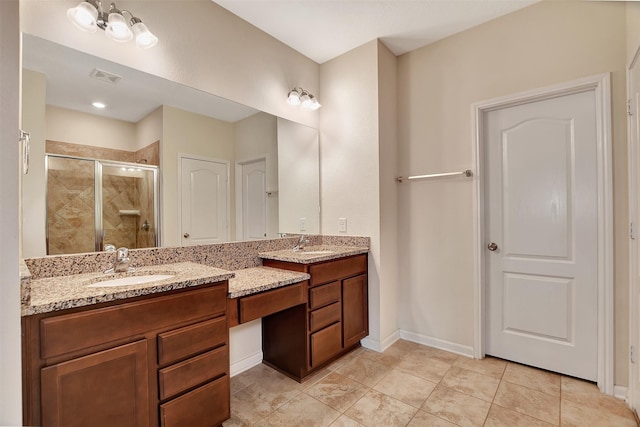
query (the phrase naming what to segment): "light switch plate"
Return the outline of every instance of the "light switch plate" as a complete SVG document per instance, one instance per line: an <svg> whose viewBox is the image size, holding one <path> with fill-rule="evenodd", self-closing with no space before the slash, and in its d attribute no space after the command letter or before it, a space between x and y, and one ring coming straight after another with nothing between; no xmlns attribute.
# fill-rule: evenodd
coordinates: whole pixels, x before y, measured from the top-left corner
<svg viewBox="0 0 640 427"><path fill-rule="evenodd" d="M340 218L338 219L339 225L339 229L338 231L342 233L346 233L347 231L347 219L345 218Z"/></svg>
<svg viewBox="0 0 640 427"><path fill-rule="evenodd" d="M306 230L306 218L299 218L299 228L301 232L307 231Z"/></svg>

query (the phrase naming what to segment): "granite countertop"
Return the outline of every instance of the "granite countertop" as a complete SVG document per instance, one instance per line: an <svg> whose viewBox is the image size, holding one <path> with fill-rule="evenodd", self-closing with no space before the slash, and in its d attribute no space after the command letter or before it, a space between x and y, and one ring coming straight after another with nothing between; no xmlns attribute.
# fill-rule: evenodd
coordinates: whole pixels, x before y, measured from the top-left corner
<svg viewBox="0 0 640 427"><path fill-rule="evenodd" d="M264 259L268 259L289 262L304 264L310 264L318 262L331 260L359 254L368 253L369 247L349 246L340 246L322 245L320 246L312 246L306 247L301 251L294 251L291 249L259 253L259 256Z"/></svg>
<svg viewBox="0 0 640 427"><path fill-rule="evenodd" d="M22 305L22 312L23 316L60 310L156 293L223 281L234 277L234 272L190 262L141 267L132 272L107 275L100 272L38 279L30 281L30 303ZM112 287L87 287L91 284L110 279L116 279L131 276L153 275L151 274L168 274L174 276L167 279L140 284Z"/></svg>
<svg viewBox="0 0 640 427"><path fill-rule="evenodd" d="M235 277L229 280L229 298L236 298L285 286L310 279L310 275L306 273L292 271L266 267L255 267L234 271Z"/></svg>

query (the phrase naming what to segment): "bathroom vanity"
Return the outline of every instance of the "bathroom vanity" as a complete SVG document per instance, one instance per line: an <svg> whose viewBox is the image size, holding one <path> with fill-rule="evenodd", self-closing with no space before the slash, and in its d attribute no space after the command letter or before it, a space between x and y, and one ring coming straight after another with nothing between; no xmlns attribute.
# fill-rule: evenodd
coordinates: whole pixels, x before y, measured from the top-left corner
<svg viewBox="0 0 640 427"><path fill-rule="evenodd" d="M263 259L263 265L278 268L309 273L310 279L303 284L304 300L302 304L262 317L264 363L299 381L303 381L307 376L360 345L360 340L368 335L367 262L367 254L360 254L337 259L317 261L302 254L297 259L286 254L260 254L271 259Z"/></svg>
<svg viewBox="0 0 640 427"><path fill-rule="evenodd" d="M150 425L173 426L197 425L203 418L217 426L230 417L228 327L226 313L229 274L207 277L207 283L135 297L30 315L22 318L23 336L24 418L25 425L62 426L146 426Z"/></svg>
<svg viewBox="0 0 640 427"><path fill-rule="evenodd" d="M262 318L264 362L298 381L360 345L360 340L368 334L367 275L367 246L322 246L320 250L293 252L291 248L264 252L237 252L238 244L220 245L229 249L229 259L219 256L216 262L229 270L180 259L181 248L135 252L135 259L144 263L133 272L104 275L102 262L111 258L106 253L28 260L37 279L23 282L22 326L23 334L23 409L25 425L62 426L184 426L219 425L230 417L229 327ZM207 258L210 247L203 246L188 254L192 259L200 255ZM283 247L287 242L278 241L258 243L267 249L273 243ZM171 264L158 263L167 259L182 261ZM46 271L67 274L52 277ZM242 261L240 269L228 268Z"/></svg>

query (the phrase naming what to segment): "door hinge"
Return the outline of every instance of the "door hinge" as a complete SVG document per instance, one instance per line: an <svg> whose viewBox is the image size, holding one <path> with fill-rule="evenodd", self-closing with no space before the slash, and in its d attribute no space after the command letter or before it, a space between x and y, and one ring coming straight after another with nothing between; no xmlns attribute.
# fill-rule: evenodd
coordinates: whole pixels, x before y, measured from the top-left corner
<svg viewBox="0 0 640 427"><path fill-rule="evenodd" d="M630 117L631 116L633 115L631 109L632 108L631 105L631 99L627 99L627 113Z"/></svg>
<svg viewBox="0 0 640 427"><path fill-rule="evenodd" d="M635 240L635 236L634 223L632 222L630 222L629 232L629 236L631 240Z"/></svg>
<svg viewBox="0 0 640 427"><path fill-rule="evenodd" d="M630 359L631 363L636 363L635 347L634 346L630 346Z"/></svg>

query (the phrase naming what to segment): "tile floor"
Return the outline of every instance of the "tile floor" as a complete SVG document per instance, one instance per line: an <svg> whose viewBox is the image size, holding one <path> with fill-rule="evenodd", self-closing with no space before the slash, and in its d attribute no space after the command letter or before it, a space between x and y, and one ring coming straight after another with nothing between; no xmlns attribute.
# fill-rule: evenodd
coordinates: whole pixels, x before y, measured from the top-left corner
<svg viewBox="0 0 640 427"><path fill-rule="evenodd" d="M479 426L532 427L543 426L616 427L637 426L634 416L623 401L601 394L594 384L494 358L476 360L406 341L400 340L382 354L361 348L345 356L301 384L263 365L258 366L231 378L231 419L224 423L224 427L245 426L326 426L339 427L362 426Z"/></svg>

